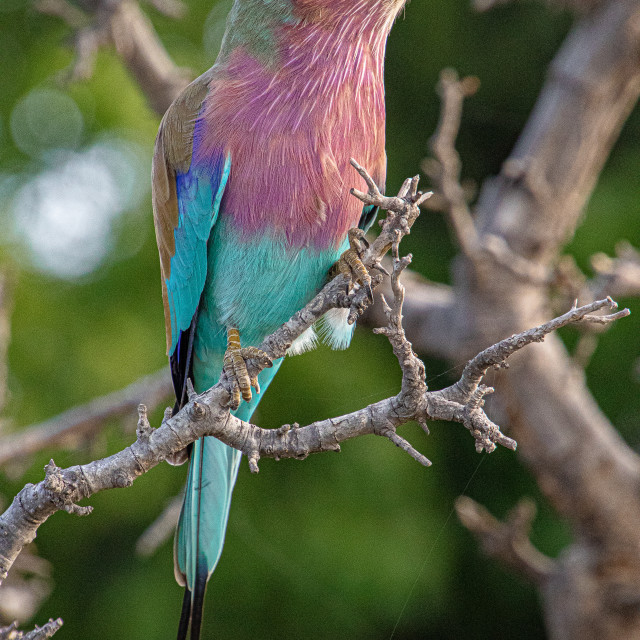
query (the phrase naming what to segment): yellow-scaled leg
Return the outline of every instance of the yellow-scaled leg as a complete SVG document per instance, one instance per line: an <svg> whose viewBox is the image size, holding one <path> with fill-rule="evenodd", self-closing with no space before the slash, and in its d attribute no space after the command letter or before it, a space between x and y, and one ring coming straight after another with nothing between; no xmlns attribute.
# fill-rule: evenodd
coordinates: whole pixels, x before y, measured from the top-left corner
<svg viewBox="0 0 640 640"><path fill-rule="evenodd" d="M239 406L241 398L248 402L252 399L251 387L260 392L257 376L250 378L245 360L256 359L262 368L272 367L272 360L264 351L252 346L242 348L238 328L229 328L227 332L227 348L223 362L224 371L232 387L232 398L231 405L234 409Z"/></svg>
<svg viewBox="0 0 640 640"><path fill-rule="evenodd" d="M357 228L353 228L348 231L349 247L341 256L338 261L338 265L339 271L349 279L350 283L358 283L365 288L368 297L371 302L373 301L373 296L371 284L371 278L367 270L362 261L362 257L369 244L365 237L364 230ZM348 291L350 285L348 285L347 290Z"/></svg>

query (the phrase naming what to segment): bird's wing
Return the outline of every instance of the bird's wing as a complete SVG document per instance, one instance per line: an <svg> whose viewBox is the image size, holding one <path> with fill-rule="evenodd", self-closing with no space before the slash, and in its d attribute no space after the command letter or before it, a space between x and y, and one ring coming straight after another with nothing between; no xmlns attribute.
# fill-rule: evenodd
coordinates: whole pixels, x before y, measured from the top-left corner
<svg viewBox="0 0 640 640"><path fill-rule="evenodd" d="M229 176L231 161L220 146L220 153L199 166L192 162L194 145L197 141L199 125L197 119L208 90L209 74L205 74L189 85L167 111L160 126L154 153L152 173L154 220L161 264L163 300L165 312L167 351L170 356L174 354L182 333L189 330L198 307L207 274L207 243L218 214L223 193Z"/></svg>

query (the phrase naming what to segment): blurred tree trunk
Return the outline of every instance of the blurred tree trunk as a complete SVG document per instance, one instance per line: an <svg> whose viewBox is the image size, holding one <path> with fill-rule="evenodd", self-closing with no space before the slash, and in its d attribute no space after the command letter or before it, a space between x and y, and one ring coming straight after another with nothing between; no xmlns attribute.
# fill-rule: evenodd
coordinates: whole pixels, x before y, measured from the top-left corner
<svg viewBox="0 0 640 640"><path fill-rule="evenodd" d="M602 3L578 20L549 69L548 78L525 129L498 177L484 183L470 228L455 224L462 248L469 247L456 261L453 288L433 306L433 319L414 319L407 304L409 336L418 350L444 355L455 362L502 337L531 326L551 313L551 292L560 250L573 235L585 205L613 145L640 92L640 1L615 1ZM600 410L586 386L582 369L569 357L557 335L531 351L517 356L496 378L497 400L519 445L519 454L536 478L540 488L563 518L570 522L576 541L542 572L522 570L540 588L549 637L557 640L593 638L613 640L640 638L640 460L623 441ZM638 295L640 279L621 286L612 273L606 294ZM430 313L430 290L416 286L414 306L421 315ZM497 259L493 247L507 250L507 261ZM580 294L589 296L595 287L584 287ZM450 213L458 203L449 199ZM637 254L628 256L638 266ZM623 257L616 266L623 269Z"/></svg>

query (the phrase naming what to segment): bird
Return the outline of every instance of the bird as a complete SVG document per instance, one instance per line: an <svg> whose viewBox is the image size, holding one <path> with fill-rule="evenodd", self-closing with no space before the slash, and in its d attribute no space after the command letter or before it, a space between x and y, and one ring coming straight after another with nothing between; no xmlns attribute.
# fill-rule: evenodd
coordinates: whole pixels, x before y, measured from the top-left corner
<svg viewBox="0 0 640 640"><path fill-rule="evenodd" d="M283 360L272 360L258 348L262 340L299 310L321 289L336 262L346 274L357 257L353 254L377 213L350 195L350 188L364 183L349 161L355 157L383 190L386 179L384 65L387 37L406 0L234 0L218 56L213 66L185 88L166 111L158 130L152 166L152 201L161 272L167 349L176 397L175 413L187 402L189 382L199 394L218 382L224 370L232 390L230 404L233 415L248 422ZM241 453L209 435L198 440L169 462L189 462L184 500L174 540L175 578L185 591L177 639L200 638L205 587L220 558ZM293 342L288 356L312 349L320 338L337 350L348 347L354 327L347 322L348 309L332 310ZM246 359L255 358L264 369L252 380L247 374Z"/></svg>

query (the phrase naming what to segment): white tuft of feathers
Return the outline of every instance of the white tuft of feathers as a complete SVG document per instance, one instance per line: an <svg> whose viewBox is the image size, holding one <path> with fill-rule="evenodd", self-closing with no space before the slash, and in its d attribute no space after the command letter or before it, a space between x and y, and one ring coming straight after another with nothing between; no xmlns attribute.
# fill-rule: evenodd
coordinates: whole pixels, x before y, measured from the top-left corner
<svg viewBox="0 0 640 640"><path fill-rule="evenodd" d="M349 309L336 308L328 311L314 326L307 329L295 340L287 351L287 355L292 356L298 355L316 348L319 338L332 349L337 350L343 350L349 347L353 334L355 323L351 325L348 324Z"/></svg>
<svg viewBox="0 0 640 640"><path fill-rule="evenodd" d="M318 332L323 342L335 350L345 350L350 344L355 326L355 323L351 325L348 324L349 309L341 308L335 308L328 311L318 322Z"/></svg>
<svg viewBox="0 0 640 640"><path fill-rule="evenodd" d="M307 329L297 338L293 342L287 351L287 355L292 356L298 355L314 349L317 345L318 337L313 326Z"/></svg>

